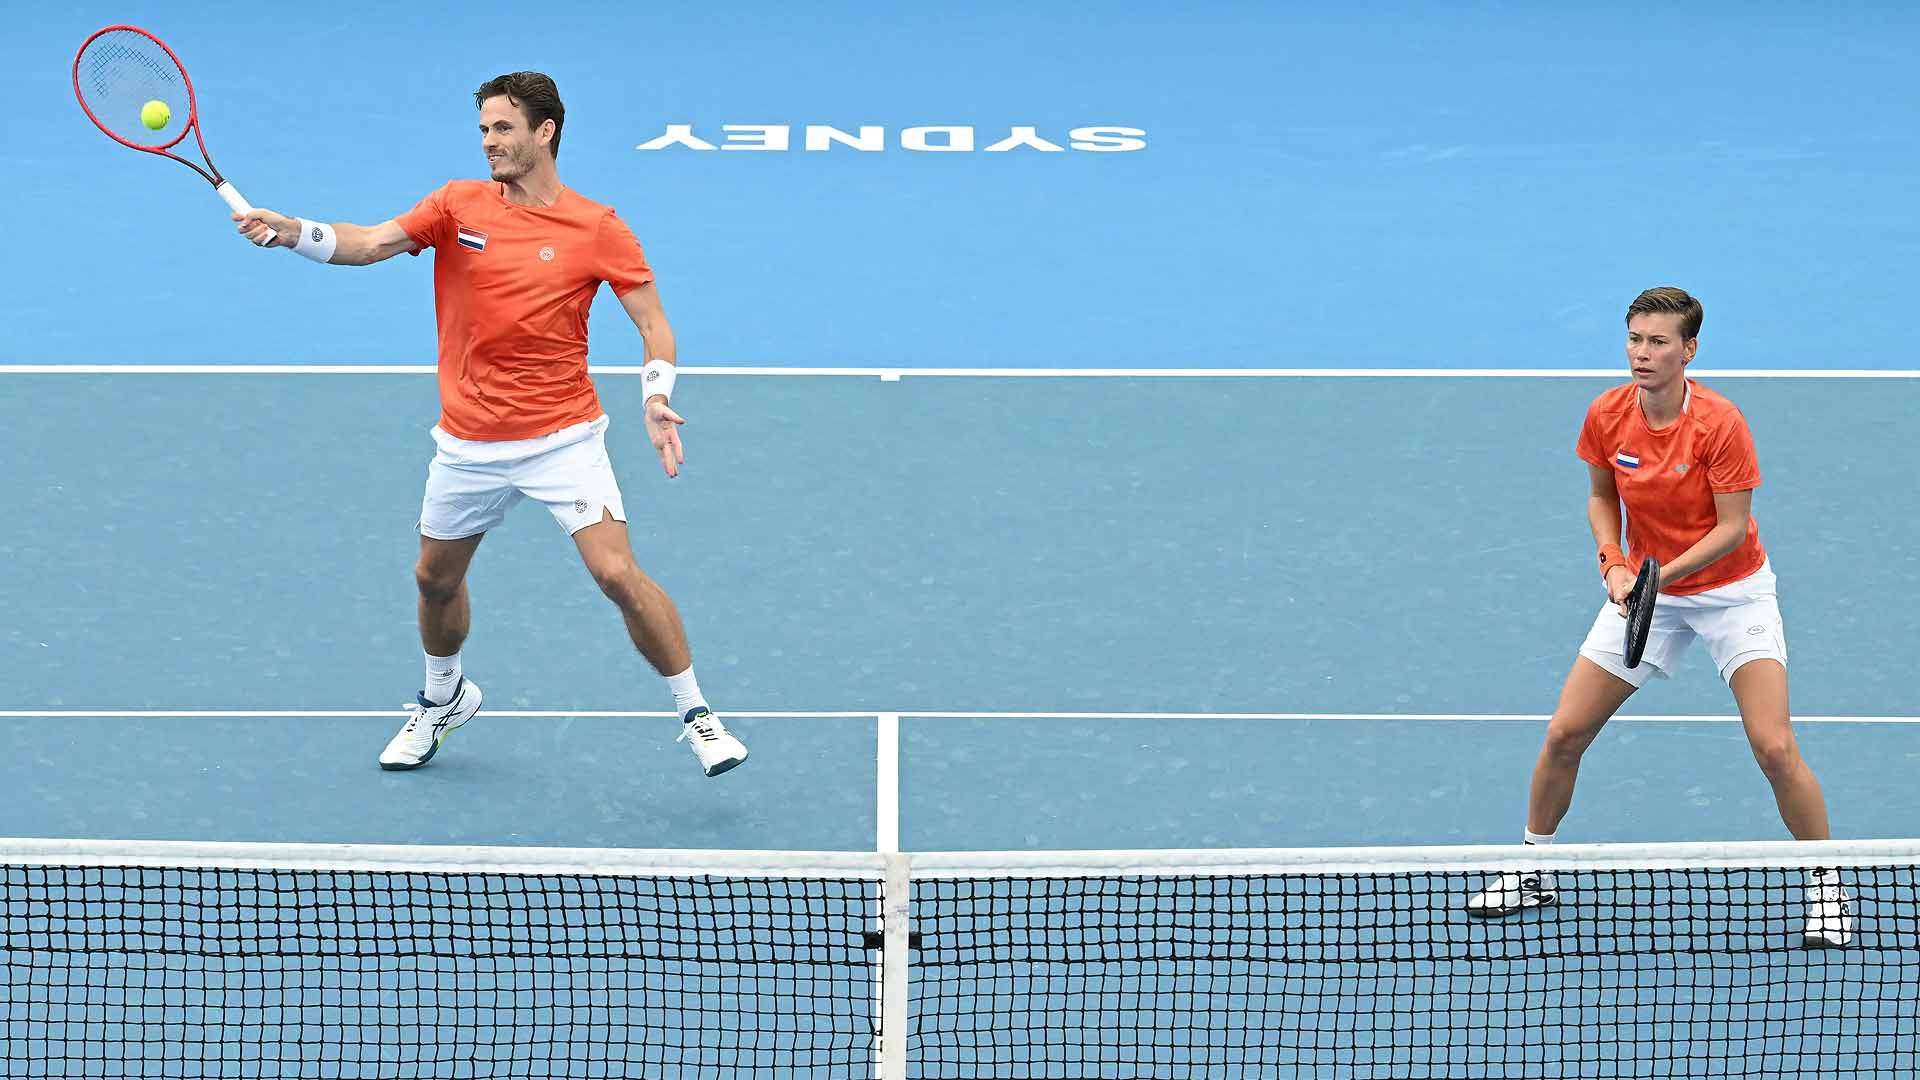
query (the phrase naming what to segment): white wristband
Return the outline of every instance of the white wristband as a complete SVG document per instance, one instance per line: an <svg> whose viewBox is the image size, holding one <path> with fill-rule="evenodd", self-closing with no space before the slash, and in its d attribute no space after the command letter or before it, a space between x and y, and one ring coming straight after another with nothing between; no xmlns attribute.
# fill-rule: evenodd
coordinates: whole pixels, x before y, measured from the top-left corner
<svg viewBox="0 0 1920 1080"><path fill-rule="evenodd" d="M297 254L320 263L328 263L336 250L337 240L334 229L329 225L304 219L298 219L300 231L297 241L292 250Z"/></svg>
<svg viewBox="0 0 1920 1080"><path fill-rule="evenodd" d="M674 364L655 359L646 363L643 368L643 402L657 395L670 399L673 391L676 379L676 369Z"/></svg>

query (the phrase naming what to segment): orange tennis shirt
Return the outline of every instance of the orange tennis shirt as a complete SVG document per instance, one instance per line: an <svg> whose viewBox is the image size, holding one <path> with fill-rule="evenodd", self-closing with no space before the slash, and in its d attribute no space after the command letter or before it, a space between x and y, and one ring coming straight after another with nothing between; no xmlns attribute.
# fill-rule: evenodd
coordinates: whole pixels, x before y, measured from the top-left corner
<svg viewBox="0 0 1920 1080"><path fill-rule="evenodd" d="M612 210L563 187L552 207L526 207L507 202L497 181L455 180L394 219L420 249L436 248L434 278L439 347L440 428L462 440L501 441L535 438L602 415L587 365L589 307L600 284L605 281L621 296L655 278L636 237Z"/></svg>
<svg viewBox="0 0 1920 1080"><path fill-rule="evenodd" d="M1753 489L1762 483L1752 436L1742 413L1724 397L1688 379L1688 395L1679 420L1657 431L1650 428L1640 407L1638 387L1630 383L1601 393L1590 406L1577 446L1578 456L1593 466L1611 469L1626 513L1625 543L1634 573L1648 555L1666 565L1692 547L1718 523L1713 495ZM1742 545L1706 567L1661 589L1665 594L1684 595L1704 592L1756 573L1767 557L1751 515Z"/></svg>

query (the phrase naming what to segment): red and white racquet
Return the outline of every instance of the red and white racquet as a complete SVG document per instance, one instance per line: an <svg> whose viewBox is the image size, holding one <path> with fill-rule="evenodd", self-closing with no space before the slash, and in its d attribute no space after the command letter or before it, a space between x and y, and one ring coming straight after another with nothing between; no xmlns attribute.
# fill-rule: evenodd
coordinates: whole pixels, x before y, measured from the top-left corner
<svg viewBox="0 0 1920 1080"><path fill-rule="evenodd" d="M138 27L119 25L103 28L87 38L76 55L73 71L74 90L82 108L95 125L119 144L179 161L206 179L234 212L243 214L253 209L230 182L221 175L207 154L192 84L176 54L155 35ZM143 105L152 99L165 102L172 114L166 125L157 131L147 128L140 117ZM196 139L205 169L170 151L191 131Z"/></svg>

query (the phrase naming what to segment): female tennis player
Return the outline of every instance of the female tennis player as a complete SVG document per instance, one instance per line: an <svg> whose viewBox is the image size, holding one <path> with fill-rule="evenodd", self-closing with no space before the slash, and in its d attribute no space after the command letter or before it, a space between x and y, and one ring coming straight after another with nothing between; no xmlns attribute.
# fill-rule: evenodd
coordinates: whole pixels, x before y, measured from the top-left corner
<svg viewBox="0 0 1920 1080"><path fill-rule="evenodd" d="M1741 413L1728 399L1686 378L1704 313L1699 301L1677 287L1647 289L1628 307L1626 352L1632 381L1598 395L1587 413L1576 451L1590 469L1588 513L1608 602L1603 605L1567 677L1532 775L1525 843L1549 845L1569 807L1582 755L1608 720L1651 677L1669 678L1694 638L1700 637L1734 696L1755 758L1772 787L1781 817L1795 839L1828 839L1828 816L1819 783L1800 754L1790 722L1785 638L1772 570L1750 510L1760 477L1752 436ZM1851 937L1850 903L1833 870L1810 871L1807 945L1844 946ZM1553 877L1543 873L1504 873L1468 902L1471 915L1504 916L1555 901ZM1628 668L1624 649L1626 600L1640 566L1649 556L1660 562L1659 591L1642 663Z"/></svg>

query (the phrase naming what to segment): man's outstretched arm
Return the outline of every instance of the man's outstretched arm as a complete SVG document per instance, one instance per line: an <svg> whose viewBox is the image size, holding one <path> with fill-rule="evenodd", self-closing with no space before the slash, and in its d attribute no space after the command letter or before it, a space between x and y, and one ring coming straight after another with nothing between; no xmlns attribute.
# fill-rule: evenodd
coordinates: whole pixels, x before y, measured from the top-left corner
<svg viewBox="0 0 1920 1080"><path fill-rule="evenodd" d="M256 208L246 213L232 215L240 234L255 244L290 248L317 260L339 265L367 265L416 250L417 246L394 219L374 226L363 226L347 223L320 224L288 217L267 209Z"/></svg>

